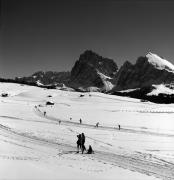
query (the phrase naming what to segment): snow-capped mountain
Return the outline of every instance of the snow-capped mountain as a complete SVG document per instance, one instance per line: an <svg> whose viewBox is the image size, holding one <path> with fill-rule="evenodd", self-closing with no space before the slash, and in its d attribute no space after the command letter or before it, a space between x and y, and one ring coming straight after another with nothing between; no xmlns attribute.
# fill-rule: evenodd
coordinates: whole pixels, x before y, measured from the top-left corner
<svg viewBox="0 0 174 180"><path fill-rule="evenodd" d="M149 98L153 96L160 96L160 98L165 95L169 96L171 102L171 95L173 98L173 88L169 87L174 83L174 65L165 59L155 54L150 52L146 55L138 58L135 64L132 64L127 60L119 70L118 69L117 64L111 59L105 58L90 50L88 50L82 53L70 72L55 72L49 71L47 72L39 71L28 77L18 78L14 80L10 80L0 79L1 82L14 82L45 87L50 86L47 88L55 88L60 87L64 89L72 88L78 91L93 91L108 92L112 94L122 95L129 96L136 98L141 98L150 100ZM155 97L155 102L157 97Z"/></svg>
<svg viewBox="0 0 174 180"><path fill-rule="evenodd" d="M157 55L152 53L148 53L145 57L139 57L134 65L127 61L123 65L118 72L115 81L115 86L113 90L124 90L129 89L140 88L148 86L150 86L153 84L162 84L162 83L166 84L174 82L174 65L172 64L168 61L162 58Z"/></svg>
<svg viewBox="0 0 174 180"><path fill-rule="evenodd" d="M160 57L157 55L153 53L149 52L146 56L148 58L148 62L154 66L156 68L160 70L166 70L170 72L174 72L174 65L165 59Z"/></svg>

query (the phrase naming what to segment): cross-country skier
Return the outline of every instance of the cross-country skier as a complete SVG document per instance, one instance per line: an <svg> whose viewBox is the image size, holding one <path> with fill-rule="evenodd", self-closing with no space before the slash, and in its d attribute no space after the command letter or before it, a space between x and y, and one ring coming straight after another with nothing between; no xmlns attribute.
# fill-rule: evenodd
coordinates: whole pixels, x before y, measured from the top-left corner
<svg viewBox="0 0 174 180"><path fill-rule="evenodd" d="M99 126L99 122L97 122L96 125L97 128Z"/></svg>
<svg viewBox="0 0 174 180"><path fill-rule="evenodd" d="M77 153L79 153L79 147L81 150L81 134L80 134L78 135L77 136L78 140L77 141Z"/></svg>
<svg viewBox="0 0 174 180"><path fill-rule="evenodd" d="M84 150L86 150L85 143L85 136L83 132L81 135L81 150L83 155Z"/></svg>
<svg viewBox="0 0 174 180"><path fill-rule="evenodd" d="M81 125L82 123L81 117L79 121L80 123Z"/></svg>

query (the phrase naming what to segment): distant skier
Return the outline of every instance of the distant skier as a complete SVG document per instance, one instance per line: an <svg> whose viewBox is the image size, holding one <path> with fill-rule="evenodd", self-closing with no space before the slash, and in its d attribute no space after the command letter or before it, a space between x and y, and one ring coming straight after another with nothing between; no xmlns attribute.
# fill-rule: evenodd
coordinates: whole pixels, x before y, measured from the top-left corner
<svg viewBox="0 0 174 180"><path fill-rule="evenodd" d="M93 154L94 152L91 145L89 145L89 149L87 150L87 154Z"/></svg>
<svg viewBox="0 0 174 180"><path fill-rule="evenodd" d="M61 120L59 120L59 126L61 124Z"/></svg>
<svg viewBox="0 0 174 180"><path fill-rule="evenodd" d="M81 117L79 121L80 123L81 124L82 124L82 120Z"/></svg>
<svg viewBox="0 0 174 180"><path fill-rule="evenodd" d="M46 111L44 111L44 116L46 116Z"/></svg>
<svg viewBox="0 0 174 180"><path fill-rule="evenodd" d="M78 140L77 141L77 153L79 153L79 147L81 150L81 134L80 134L78 135L77 136Z"/></svg>
<svg viewBox="0 0 174 180"><path fill-rule="evenodd" d="M71 116L70 119L71 120L72 120Z"/></svg>
<svg viewBox="0 0 174 180"><path fill-rule="evenodd" d="M95 127L97 127L98 129L99 123L100 122L97 122Z"/></svg>
<svg viewBox="0 0 174 180"><path fill-rule="evenodd" d="M86 150L85 143L85 136L83 132L81 135L81 150L83 155L84 150Z"/></svg>
<svg viewBox="0 0 174 180"><path fill-rule="evenodd" d="M119 131L121 128L121 126L119 124L118 127Z"/></svg>

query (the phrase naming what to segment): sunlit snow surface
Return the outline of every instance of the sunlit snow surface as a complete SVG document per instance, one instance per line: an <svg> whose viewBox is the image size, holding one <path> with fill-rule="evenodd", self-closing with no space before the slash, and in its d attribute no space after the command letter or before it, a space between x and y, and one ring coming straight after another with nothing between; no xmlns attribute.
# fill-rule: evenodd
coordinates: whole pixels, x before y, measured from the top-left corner
<svg viewBox="0 0 174 180"><path fill-rule="evenodd" d="M152 86L156 89L151 90L153 91L147 94L148 95L156 95L156 96L160 94L160 93L164 94L168 94L169 95L174 94L174 90L169 88L170 87L167 87L163 84L159 84L161 85L154 85Z"/></svg>
<svg viewBox="0 0 174 180"><path fill-rule="evenodd" d="M95 92L91 93L83 93L84 96L80 97L82 93L57 90L48 90L35 87L16 84L0 83L0 93L9 93L9 97L0 97L0 179L93 179L97 180L102 179L147 180L159 178L162 179L174 179L174 104L163 105L146 102L140 102L140 100L125 97L113 96ZM96 154L76 154L76 148L77 134L83 132L86 134L86 148L91 144ZM47 100L56 103L51 106L45 106ZM99 122L99 128L94 127L97 122ZM121 131L118 130L118 124L121 124ZM78 124L81 117L83 124ZM46 117L42 114L46 110Z"/></svg>
<svg viewBox="0 0 174 180"><path fill-rule="evenodd" d="M97 72L98 74L102 80L104 85L103 89L106 91L112 90L111 89L115 86L109 81L107 80L109 79L113 79L111 77L107 76L102 73L98 71Z"/></svg>
<svg viewBox="0 0 174 180"><path fill-rule="evenodd" d="M168 61L162 58L155 54L150 52L151 53L149 53L145 56L147 57L149 62L155 66L157 68L162 70L164 69L169 71L174 72L174 65Z"/></svg>

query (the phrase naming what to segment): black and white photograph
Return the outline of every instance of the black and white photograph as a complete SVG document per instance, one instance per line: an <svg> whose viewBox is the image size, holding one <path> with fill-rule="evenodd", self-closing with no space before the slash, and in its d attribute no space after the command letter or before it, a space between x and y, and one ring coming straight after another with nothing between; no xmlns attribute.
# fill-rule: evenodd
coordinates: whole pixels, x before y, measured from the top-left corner
<svg viewBox="0 0 174 180"><path fill-rule="evenodd" d="M0 180L174 180L174 1L170 0L0 0Z"/></svg>

